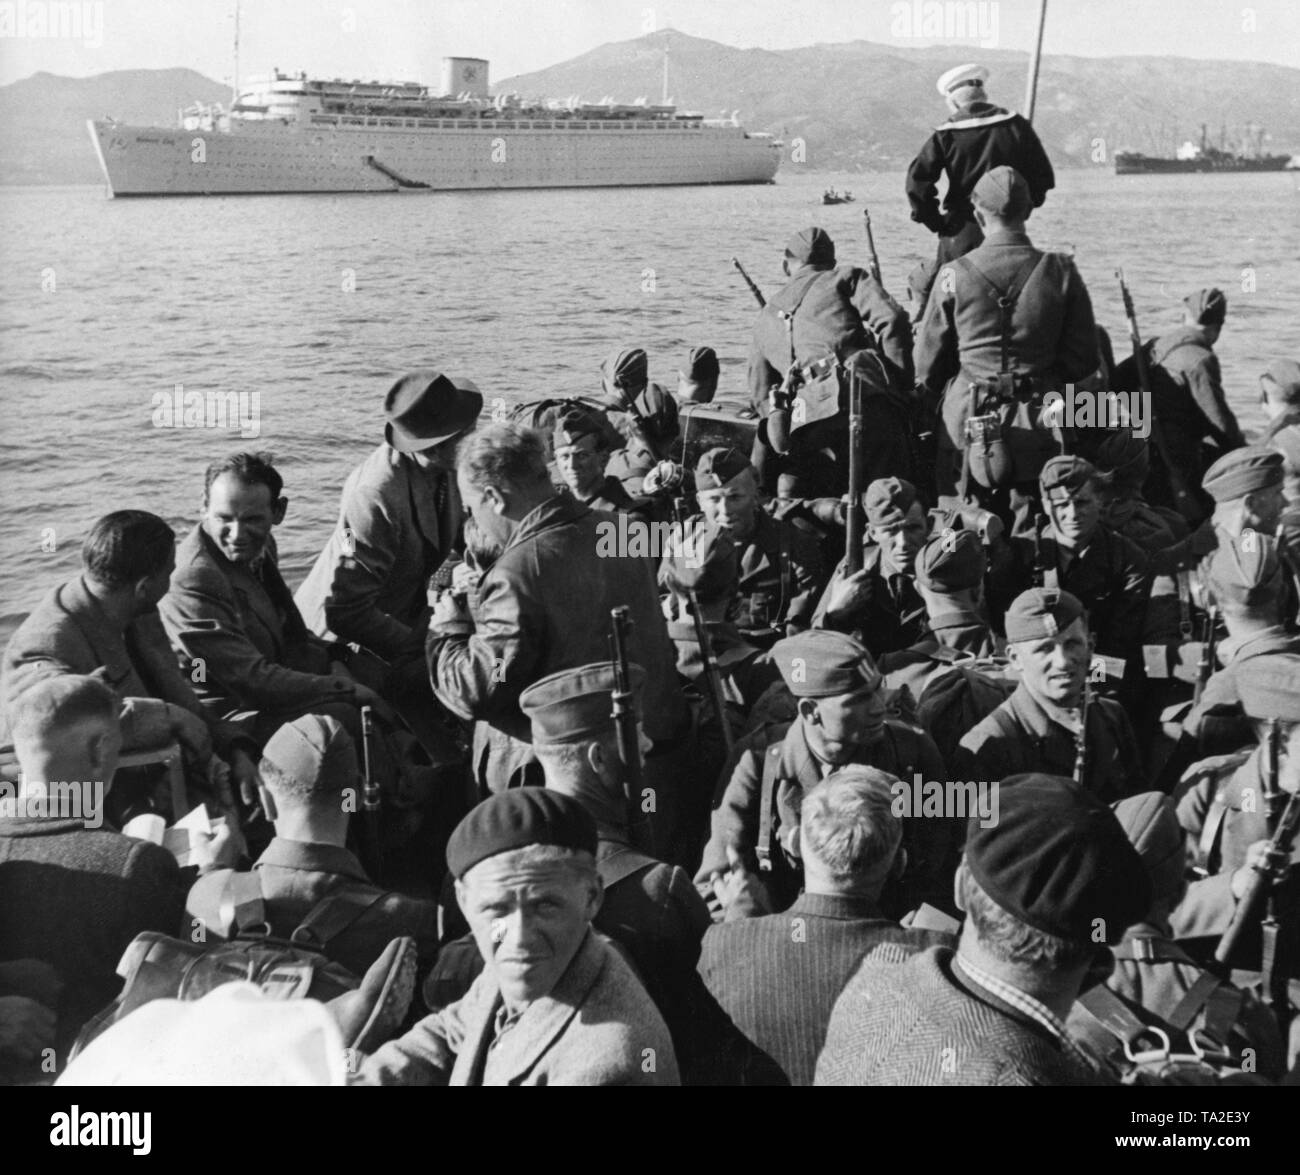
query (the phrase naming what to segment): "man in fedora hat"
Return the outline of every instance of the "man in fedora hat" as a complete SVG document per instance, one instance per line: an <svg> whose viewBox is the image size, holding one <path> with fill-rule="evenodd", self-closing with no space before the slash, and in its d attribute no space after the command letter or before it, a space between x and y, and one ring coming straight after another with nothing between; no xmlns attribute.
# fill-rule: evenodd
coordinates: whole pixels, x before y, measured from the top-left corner
<svg viewBox="0 0 1300 1175"><path fill-rule="evenodd" d="M350 663L355 673L390 700L432 752L441 740L431 719L435 707L423 656L429 613L426 592L427 581L460 540L461 504L455 480L455 448L460 438L476 426L483 398L472 381L427 370L404 375L389 391L385 403L385 440L347 476L337 526L295 597L306 624L317 635L343 641L357 653Z"/></svg>

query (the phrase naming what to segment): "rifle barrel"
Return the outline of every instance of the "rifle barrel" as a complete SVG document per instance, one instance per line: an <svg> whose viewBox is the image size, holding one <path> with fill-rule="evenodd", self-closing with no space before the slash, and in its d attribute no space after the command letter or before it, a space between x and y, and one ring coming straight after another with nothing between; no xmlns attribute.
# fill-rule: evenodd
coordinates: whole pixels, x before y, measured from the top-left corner
<svg viewBox="0 0 1300 1175"><path fill-rule="evenodd" d="M864 207L863 212L868 250L870 272L876 281L880 281L880 264L876 248L869 209Z"/></svg>
<svg viewBox="0 0 1300 1175"><path fill-rule="evenodd" d="M766 306L766 299L757 285L750 277L741 263L738 258L733 256L731 259L733 265L742 277L761 309Z"/></svg>
<svg viewBox="0 0 1300 1175"><path fill-rule="evenodd" d="M846 515L846 535L845 568L847 573L852 574L862 569L865 520L862 507L863 479L863 392L861 379L856 366L850 372L849 454L849 482Z"/></svg>

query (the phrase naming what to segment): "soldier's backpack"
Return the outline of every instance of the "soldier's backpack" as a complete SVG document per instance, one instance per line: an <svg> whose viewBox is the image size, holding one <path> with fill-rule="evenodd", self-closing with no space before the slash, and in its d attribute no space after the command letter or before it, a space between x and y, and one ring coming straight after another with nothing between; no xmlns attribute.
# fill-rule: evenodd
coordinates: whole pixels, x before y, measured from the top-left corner
<svg viewBox="0 0 1300 1175"><path fill-rule="evenodd" d="M199 999L217 987L233 982L253 982L270 998L330 1000L358 988L361 978L325 956L327 947L388 894L380 890L370 894L344 891L326 898L313 907L286 940L272 935L258 874L254 871L229 875L219 899L224 924L214 931L233 936L222 942L189 942L156 932L139 933L127 947L116 970L125 983L118 997L84 1026L70 1055L70 1060L110 1026L151 1000L163 998L191 1001Z"/></svg>
<svg viewBox="0 0 1300 1175"><path fill-rule="evenodd" d="M1105 985L1096 986L1080 996L1077 1004L1115 1040L1104 1060L1119 1073L1125 1085L1209 1085L1250 1081L1259 1066L1279 1072L1285 1068L1279 1041L1278 1056L1256 1057L1250 1048L1242 1049L1242 1038L1233 1036L1241 1018L1246 994L1203 970L1174 1006L1156 1009L1136 1008ZM1196 965L1175 943L1138 937L1111 948L1116 958Z"/></svg>
<svg viewBox="0 0 1300 1175"><path fill-rule="evenodd" d="M576 396L543 399L516 406L509 413L509 419L539 432L544 438L549 455L551 448L551 438L557 420L569 409L578 408L586 410L594 415L608 427L602 429L605 441L605 447L611 451L621 449L626 443L625 439L607 415L607 406L596 398Z"/></svg>
<svg viewBox="0 0 1300 1175"><path fill-rule="evenodd" d="M949 666L931 676L915 705L915 723L932 736L942 757L948 762L963 736L1014 692L1016 683L1007 676L1007 663L995 658L972 658L945 646L937 645L928 655Z"/></svg>

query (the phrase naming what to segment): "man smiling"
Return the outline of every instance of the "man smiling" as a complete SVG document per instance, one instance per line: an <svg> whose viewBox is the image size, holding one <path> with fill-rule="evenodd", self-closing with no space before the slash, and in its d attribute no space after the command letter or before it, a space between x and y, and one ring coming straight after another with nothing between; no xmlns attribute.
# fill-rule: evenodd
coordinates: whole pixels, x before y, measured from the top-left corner
<svg viewBox="0 0 1300 1175"><path fill-rule="evenodd" d="M524 788L495 795L475 808L456 829L447 848L448 866L456 878L456 895L486 966L465 997L419 1022L409 1033L379 1049L361 1068L361 1083L392 1085L677 1085L679 1072L667 1028L643 987L616 951L590 928L604 892L596 869L597 827L578 800L546 789Z"/></svg>

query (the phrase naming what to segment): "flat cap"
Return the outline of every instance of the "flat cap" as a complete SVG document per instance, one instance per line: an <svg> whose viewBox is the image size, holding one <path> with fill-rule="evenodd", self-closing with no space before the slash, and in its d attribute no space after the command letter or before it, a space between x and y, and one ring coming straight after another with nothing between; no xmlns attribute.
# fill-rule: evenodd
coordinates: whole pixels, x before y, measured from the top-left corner
<svg viewBox="0 0 1300 1175"><path fill-rule="evenodd" d="M1284 458L1280 452L1268 448L1249 446L1230 451L1213 463L1203 476L1202 487L1217 503L1228 502L1256 492L1282 485L1284 480Z"/></svg>
<svg viewBox="0 0 1300 1175"><path fill-rule="evenodd" d="M1278 359L1269 364L1263 375L1277 385L1287 403L1294 403L1300 401L1300 362L1288 359Z"/></svg>
<svg viewBox="0 0 1300 1175"><path fill-rule="evenodd" d="M620 349L609 356L602 365L602 376L613 388L638 388L646 384L648 377L648 362L646 352L640 347Z"/></svg>
<svg viewBox="0 0 1300 1175"><path fill-rule="evenodd" d="M549 674L521 692L519 705L531 723L533 744L548 745L570 742L614 728L612 695L615 688L613 669L609 662L600 662ZM630 667L634 698L638 697L645 678L645 671L633 662Z"/></svg>
<svg viewBox="0 0 1300 1175"><path fill-rule="evenodd" d="M863 495L863 504L868 524L875 527L893 526L903 522L917 498L915 487L909 482L895 477L876 479L870 483Z"/></svg>
<svg viewBox="0 0 1300 1175"><path fill-rule="evenodd" d="M704 452L699 459L694 472L696 490L709 490L723 487L742 474L753 469L749 458L734 448L728 447L715 447Z"/></svg>
<svg viewBox="0 0 1300 1175"><path fill-rule="evenodd" d="M982 542L974 530L951 530L933 537L924 545L916 557L915 574L917 583L926 590L945 594L972 589L982 582L987 568L987 559Z"/></svg>
<svg viewBox="0 0 1300 1175"><path fill-rule="evenodd" d="M1081 944L1119 941L1128 927L1143 917L1151 904L1151 882L1140 858L1110 807L1067 778L1035 773L1011 776L1002 781L999 794L999 819L987 828L978 816L969 821L964 857L971 874L996 905L1033 928Z"/></svg>
<svg viewBox="0 0 1300 1175"><path fill-rule="evenodd" d="M1176 893L1183 878L1186 865L1185 835L1177 817L1175 804L1170 797L1161 792L1151 791L1128 797L1113 804L1112 808L1125 834L1138 853L1151 880L1154 898L1168 897Z"/></svg>
<svg viewBox="0 0 1300 1175"><path fill-rule="evenodd" d="M796 697L820 698L844 695L878 687L883 680L867 648L851 636L828 629L813 629L779 641L772 647L771 654L790 692Z"/></svg>
<svg viewBox="0 0 1300 1175"><path fill-rule="evenodd" d="M1248 672L1237 674L1237 690L1242 709L1249 718L1260 720L1276 719L1288 723L1300 723L1300 653L1277 652L1251 658Z"/></svg>
<svg viewBox="0 0 1300 1175"><path fill-rule="evenodd" d="M1184 304L1199 324L1206 325L1221 324L1225 321L1227 304L1225 295L1218 288L1205 288L1187 296L1184 300Z"/></svg>
<svg viewBox="0 0 1300 1175"><path fill-rule="evenodd" d="M384 409L386 418L385 439L396 450L403 453L419 452L449 440L474 427L482 409L482 396L475 384L467 379L448 376L440 372L424 370L405 375L395 383L386 395Z"/></svg>
<svg viewBox="0 0 1300 1175"><path fill-rule="evenodd" d="M1077 493L1097 477L1097 471L1094 465L1082 457L1069 455L1060 455L1052 458L1045 463L1040 473L1040 489L1045 494L1053 490L1063 488L1070 493Z"/></svg>
<svg viewBox="0 0 1300 1175"><path fill-rule="evenodd" d="M976 184L971 193L972 202L993 215L1014 219L1025 217L1031 211L1032 199L1027 183L1017 170L1007 165L1001 165L984 174Z"/></svg>
<svg viewBox="0 0 1300 1175"><path fill-rule="evenodd" d="M262 759L271 763L282 773L305 787L322 790L354 786L359 776L358 760L353 740L339 721L332 717L307 714L281 726L266 743L262 752Z"/></svg>
<svg viewBox="0 0 1300 1175"><path fill-rule="evenodd" d="M1015 598L1005 615L1005 630L1008 643L1044 639L1056 636L1085 614L1082 603L1070 593L1054 588L1031 588Z"/></svg>
<svg viewBox="0 0 1300 1175"><path fill-rule="evenodd" d="M1110 435L1098 448L1096 464L1098 473L1111 479L1116 484L1131 486L1144 484L1150 469L1150 451L1146 440L1135 436L1129 430L1121 430Z"/></svg>
<svg viewBox="0 0 1300 1175"><path fill-rule="evenodd" d="M945 96L958 87L969 85L977 85L982 86L989 76L989 72L985 67L972 63L955 66L941 75L936 84L936 88L940 94Z"/></svg>
<svg viewBox="0 0 1300 1175"><path fill-rule="evenodd" d="M739 565L736 545L727 532L705 525L697 525L686 530L680 545L665 555L660 568L660 580L665 587L677 593L695 592L701 603L709 603L729 597L735 589L739 578Z"/></svg>
<svg viewBox="0 0 1300 1175"><path fill-rule="evenodd" d="M1219 545L1208 561L1208 575L1213 596L1221 603L1249 607L1271 603L1279 598L1283 589L1282 568L1277 541L1269 536L1251 531L1235 537L1221 533Z"/></svg>
<svg viewBox="0 0 1300 1175"><path fill-rule="evenodd" d="M493 795L472 809L451 834L446 851L448 869L460 881L473 866L493 856L532 845L551 845L595 855L597 848L597 829L593 818L576 799L546 788L522 787Z"/></svg>
<svg viewBox="0 0 1300 1175"><path fill-rule="evenodd" d="M835 250L833 241L825 231L819 227L811 227L799 231L788 239L785 246L785 252L793 260L801 264L835 264Z"/></svg>
<svg viewBox="0 0 1300 1175"><path fill-rule="evenodd" d="M590 436L596 439L600 448L608 448L610 429L607 418L593 411L578 407L567 408L557 419L552 437L553 448L576 444L584 437Z"/></svg>

